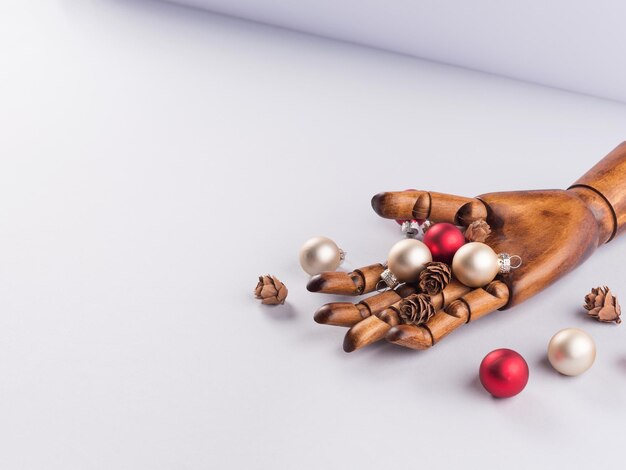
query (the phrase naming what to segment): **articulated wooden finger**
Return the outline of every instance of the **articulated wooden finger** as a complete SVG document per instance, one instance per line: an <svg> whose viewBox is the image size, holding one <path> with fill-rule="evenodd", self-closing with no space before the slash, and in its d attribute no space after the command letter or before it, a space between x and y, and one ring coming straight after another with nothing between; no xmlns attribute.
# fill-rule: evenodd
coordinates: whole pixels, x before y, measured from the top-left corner
<svg viewBox="0 0 626 470"><path fill-rule="evenodd" d="M383 192L376 195L372 198L371 204L376 213L382 217L391 219L406 220L413 219L413 211L416 206L417 201L421 198L425 198L425 200L429 200L428 192L424 191L418 191L408 190L410 191L392 192ZM430 205L428 201L427 209Z"/></svg>
<svg viewBox="0 0 626 470"><path fill-rule="evenodd" d="M509 289L502 281L494 281L485 288L474 289L459 299L452 302L443 310L438 311L425 325L416 326L412 325L398 325L390 329L386 336L387 340L393 343L413 349L427 349L460 326L483 316L506 305L509 298Z"/></svg>
<svg viewBox="0 0 626 470"><path fill-rule="evenodd" d="M385 337L388 330L393 326L398 324L400 320L396 312L390 308L385 310L386 314L386 321L375 315L369 317L357 323L349 329L344 338L343 346L344 352L351 352L373 343Z"/></svg>
<svg viewBox="0 0 626 470"><path fill-rule="evenodd" d="M351 326L372 315L375 315L403 298L416 292L416 287L405 283L394 290L388 290L365 299L358 303L342 302L334 302L323 305L314 315L314 320L318 323L339 326Z"/></svg>
<svg viewBox="0 0 626 470"><path fill-rule="evenodd" d="M397 302L387 308L381 310L379 314L374 314L360 321L350 328L346 334L343 345L344 351L351 352L373 343L384 338L390 328L400 324L399 309L401 302L401 298ZM453 280L442 292L436 295L430 296L431 302L436 310L439 310L470 291L471 289L455 280Z"/></svg>
<svg viewBox="0 0 626 470"><path fill-rule="evenodd" d="M454 224L467 226L476 220L487 218L487 210L483 202L475 198L469 198L439 193L430 192L430 209L428 215L418 218L423 218L428 219L434 222L449 222Z"/></svg>
<svg viewBox="0 0 626 470"><path fill-rule="evenodd" d="M380 279L380 275L385 269L382 264L379 263L361 268L349 273L341 272L325 272L312 277L307 284L307 288L310 292L314 292L344 295L360 295L374 291Z"/></svg>
<svg viewBox="0 0 626 470"><path fill-rule="evenodd" d="M478 199L425 191L403 191L401 192L386 192L375 195L372 200L372 207L381 217L401 220L412 219L428 219L434 222L448 222L460 225L468 225L473 221L487 218L487 211L485 205Z"/></svg>

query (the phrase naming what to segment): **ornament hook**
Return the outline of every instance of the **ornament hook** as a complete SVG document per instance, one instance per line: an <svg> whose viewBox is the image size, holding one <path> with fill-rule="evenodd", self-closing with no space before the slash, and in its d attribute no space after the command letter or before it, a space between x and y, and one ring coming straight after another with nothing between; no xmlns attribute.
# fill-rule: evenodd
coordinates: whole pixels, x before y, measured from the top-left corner
<svg viewBox="0 0 626 470"><path fill-rule="evenodd" d="M508 274L513 269L519 268L522 264L522 258L518 255L510 255L507 253L500 253L498 256L499 273L504 274ZM512 260L516 260L515 264L512 263Z"/></svg>
<svg viewBox="0 0 626 470"><path fill-rule="evenodd" d="M407 220L402 223L401 229L406 238L417 238L419 231L419 223L415 220Z"/></svg>
<svg viewBox="0 0 626 470"><path fill-rule="evenodd" d="M511 269L516 269L522 266L522 258L518 255L512 255L510 258L512 263L513 263L513 260L517 260L516 264L512 264L511 265Z"/></svg>

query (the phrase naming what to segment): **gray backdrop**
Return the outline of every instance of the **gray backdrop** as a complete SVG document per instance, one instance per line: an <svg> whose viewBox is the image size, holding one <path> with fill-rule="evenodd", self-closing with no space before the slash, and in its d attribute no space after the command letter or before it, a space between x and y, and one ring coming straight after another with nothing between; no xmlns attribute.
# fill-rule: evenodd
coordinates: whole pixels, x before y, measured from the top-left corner
<svg viewBox="0 0 626 470"><path fill-rule="evenodd" d="M626 327L588 322L580 305L589 287L604 283L626 296L623 267L626 239L616 239L559 284L513 310L495 313L454 333L428 352L414 352L383 343L348 355L341 350L344 329L314 324L313 311L333 297L307 293L297 258L298 248L310 235L332 236L348 253L347 270L381 260L400 235L395 223L377 218L369 206L374 192L412 187L469 195L498 190L566 187L626 137L626 106L619 104L155 3L96 0L85 4L62 0L42 5L10 0L0 16L2 71L0 118L0 464L3 469L111 469L530 468L621 468L621 437L626 410ZM494 400L476 383L479 363L488 350L511 347L526 357L531 369L530 383L522 394L510 400ZM546 343L557 330L570 325L586 329L598 343L596 366L578 378L559 377L545 362ZM257 275L268 272L278 275L291 289L286 306L262 307L251 296Z"/></svg>

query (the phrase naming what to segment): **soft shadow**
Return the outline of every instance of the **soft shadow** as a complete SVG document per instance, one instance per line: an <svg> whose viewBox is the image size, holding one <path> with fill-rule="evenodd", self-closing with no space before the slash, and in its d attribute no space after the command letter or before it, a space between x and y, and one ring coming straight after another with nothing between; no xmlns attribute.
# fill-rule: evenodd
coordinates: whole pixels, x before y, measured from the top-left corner
<svg viewBox="0 0 626 470"><path fill-rule="evenodd" d="M622 356L618 358L616 362L618 367L622 372L626 373L626 356Z"/></svg>
<svg viewBox="0 0 626 470"><path fill-rule="evenodd" d="M466 387L469 392L477 396L486 397L490 397L491 399L498 400L492 396L485 390L480 381L480 378L476 375L471 377L471 378L467 383Z"/></svg>
<svg viewBox="0 0 626 470"><path fill-rule="evenodd" d="M558 373L552 366L549 361L548 357L545 355L537 362L537 366L547 371L554 372Z"/></svg>
<svg viewBox="0 0 626 470"><path fill-rule="evenodd" d="M294 321L297 317L297 311L290 303L286 303L282 305L261 305L260 308L262 308L264 315L269 318L276 321Z"/></svg>
<svg viewBox="0 0 626 470"><path fill-rule="evenodd" d="M395 358L405 358L411 356L420 356L428 353L426 351L420 351L396 345L388 342L383 339L371 345L368 345L365 349L369 349L372 354L379 358L392 360Z"/></svg>

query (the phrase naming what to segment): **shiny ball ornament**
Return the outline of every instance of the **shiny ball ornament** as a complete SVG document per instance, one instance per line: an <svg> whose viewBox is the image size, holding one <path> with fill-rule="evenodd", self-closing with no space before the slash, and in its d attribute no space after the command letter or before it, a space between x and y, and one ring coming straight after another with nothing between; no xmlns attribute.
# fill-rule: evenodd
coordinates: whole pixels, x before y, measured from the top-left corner
<svg viewBox="0 0 626 470"><path fill-rule="evenodd" d="M426 264L432 261L431 253L425 244L418 240L410 238L397 242L391 249L388 256L387 261L389 271L394 275L398 282L410 282L416 280Z"/></svg>
<svg viewBox="0 0 626 470"><path fill-rule="evenodd" d="M452 261L452 267L453 275L462 283L470 287L481 287L486 285L493 280L500 270L500 265L498 255L488 245L478 242L471 242L465 244L458 249L455 254Z"/></svg>
<svg viewBox="0 0 626 470"><path fill-rule="evenodd" d="M584 331L576 328L566 328L556 333L549 342L548 349L548 358L550 363L556 370L562 374L570 376L576 376L581 374L590 368L594 362L596 355L596 347L594 341L591 336Z"/></svg>
<svg viewBox="0 0 626 470"><path fill-rule="evenodd" d="M342 261L344 256L343 252L334 241L326 237L320 236L307 240L300 250L299 258L301 266L305 272L312 276L327 271L334 271L338 268Z"/></svg>
<svg viewBox="0 0 626 470"><path fill-rule="evenodd" d="M434 261L442 262L447 264L451 263L456 252L460 248L465 244L465 237L462 231L453 224L449 223L438 223L431 226L425 234L423 240L431 252Z"/></svg>
<svg viewBox="0 0 626 470"><path fill-rule="evenodd" d="M529 369L527 364L523 357L515 351L505 348L501 348L490 352L485 356L480 365L479 376L482 385L490 394L497 398L507 398L518 394L524 389L527 384L529 376Z"/></svg>

